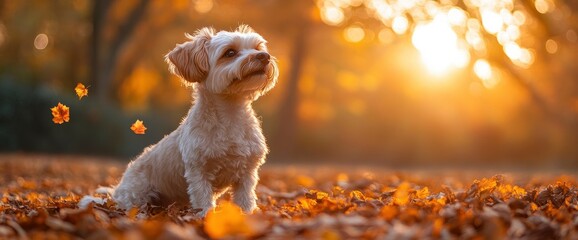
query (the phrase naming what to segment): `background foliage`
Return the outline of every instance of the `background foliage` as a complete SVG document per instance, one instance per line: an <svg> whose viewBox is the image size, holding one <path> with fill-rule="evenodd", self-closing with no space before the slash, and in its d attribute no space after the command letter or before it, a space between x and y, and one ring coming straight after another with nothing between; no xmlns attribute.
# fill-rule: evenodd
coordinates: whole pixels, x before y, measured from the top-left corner
<svg viewBox="0 0 578 240"><path fill-rule="evenodd" d="M130 0L124 1L99 0L44 1L0 1L0 150L95 154L128 157L137 155L144 146L154 143L174 129L190 105L190 92L168 71L162 56L185 39L182 34L206 26L229 30L242 23L249 24L269 41L269 49L279 60L281 75L277 88L254 104L262 119L272 150L270 161L364 161L394 165L421 164L515 164L527 166L576 166L578 136L577 35L576 2L568 0L412 1L352 0L286 1L177 0L173 1ZM71 122L56 126L51 121L49 108L61 101L71 107ZM146 135L136 136L128 129L135 118L143 119L148 129ZM75 98L73 88L79 81L89 86L89 95L80 102Z"/></svg>

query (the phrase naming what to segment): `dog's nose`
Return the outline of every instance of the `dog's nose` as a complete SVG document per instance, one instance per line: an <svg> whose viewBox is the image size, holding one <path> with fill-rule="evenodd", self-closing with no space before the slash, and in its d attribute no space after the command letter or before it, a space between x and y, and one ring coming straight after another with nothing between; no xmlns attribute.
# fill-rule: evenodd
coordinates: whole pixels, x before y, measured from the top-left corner
<svg viewBox="0 0 578 240"><path fill-rule="evenodd" d="M268 63L270 60L270 55L268 53L264 52L259 52L259 53L255 55L255 59L256 59L262 62L263 63Z"/></svg>

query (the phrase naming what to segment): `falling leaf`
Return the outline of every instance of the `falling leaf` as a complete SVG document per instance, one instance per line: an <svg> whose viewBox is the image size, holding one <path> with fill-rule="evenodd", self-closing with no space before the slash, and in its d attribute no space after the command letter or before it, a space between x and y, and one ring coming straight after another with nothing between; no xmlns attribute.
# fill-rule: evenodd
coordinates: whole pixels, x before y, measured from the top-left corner
<svg viewBox="0 0 578 240"><path fill-rule="evenodd" d="M148 129L144 126L143 121L137 119L135 123L133 123L130 129L136 134L145 134L145 130Z"/></svg>
<svg viewBox="0 0 578 240"><path fill-rule="evenodd" d="M239 207L230 202L222 202L217 209L208 213L205 220L204 230L212 238L217 239L227 237L250 237L254 231Z"/></svg>
<svg viewBox="0 0 578 240"><path fill-rule="evenodd" d="M58 105L52 108L51 107L52 116L53 114L53 119L52 119L55 124L61 124L65 122L69 122L70 116L69 109L70 108L65 105L64 105L59 102Z"/></svg>
<svg viewBox="0 0 578 240"><path fill-rule="evenodd" d="M88 88L83 85L82 83L78 83L76 87L75 86L75 91L79 98L79 101L83 97L88 95Z"/></svg>

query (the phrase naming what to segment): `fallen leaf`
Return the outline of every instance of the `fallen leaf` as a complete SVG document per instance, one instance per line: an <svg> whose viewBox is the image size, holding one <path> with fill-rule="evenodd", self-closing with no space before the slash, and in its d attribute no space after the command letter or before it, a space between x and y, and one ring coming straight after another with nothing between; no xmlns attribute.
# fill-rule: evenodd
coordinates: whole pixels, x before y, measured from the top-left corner
<svg viewBox="0 0 578 240"><path fill-rule="evenodd" d="M206 217L204 228L206 233L212 238L223 238L229 236L245 237L245 238L249 237L253 234L253 230L242 211L239 207L230 202L221 202L217 210L209 211Z"/></svg>
<svg viewBox="0 0 578 240"><path fill-rule="evenodd" d="M126 214L129 219L135 220L137 215L139 211L139 208L135 207L134 207L129 210L128 210Z"/></svg>
<svg viewBox="0 0 578 240"><path fill-rule="evenodd" d="M143 121L137 119L135 123L133 123L130 129L136 134L145 134L145 130L148 129L144 126Z"/></svg>
<svg viewBox="0 0 578 240"><path fill-rule="evenodd" d="M361 191L357 190L353 190L355 191L351 191L349 195L350 197L350 198L359 200L363 201L367 200L366 199L364 195Z"/></svg>
<svg viewBox="0 0 578 240"><path fill-rule="evenodd" d="M75 226L72 224L68 222L66 222L60 219L51 217L48 217L46 220L46 225L51 228L57 230L61 230L69 232L73 232L75 230Z"/></svg>
<svg viewBox="0 0 578 240"><path fill-rule="evenodd" d="M297 177L297 184L301 185L301 186L309 188L313 186L315 183L315 181L311 178L307 176L300 175L298 176Z"/></svg>
<svg viewBox="0 0 578 240"><path fill-rule="evenodd" d="M82 83L78 83L76 87L75 86L75 91L79 98L79 100L83 99L81 98L88 95L88 88L83 85Z"/></svg>
<svg viewBox="0 0 578 240"><path fill-rule="evenodd" d="M421 199L424 199L428 197L429 195L429 191L428 187L425 187L421 189L416 192L416 196Z"/></svg>
<svg viewBox="0 0 578 240"><path fill-rule="evenodd" d="M321 239L326 240L339 240L342 238L338 235L340 234L334 230L328 229L324 231L321 236Z"/></svg>
<svg viewBox="0 0 578 240"><path fill-rule="evenodd" d="M323 192L321 191L311 190L307 193L305 193L305 196L310 199L317 200L323 200L323 199L328 197L329 196L328 193Z"/></svg>
<svg viewBox="0 0 578 240"><path fill-rule="evenodd" d="M409 201L409 194L410 184L406 182L402 182L398 187L396 191L393 196L394 198L394 203L401 206L406 205Z"/></svg>
<svg viewBox="0 0 578 240"><path fill-rule="evenodd" d="M380 211L380 215L386 220L390 221L395 218L398 214L399 212L396 206L384 206Z"/></svg>
<svg viewBox="0 0 578 240"><path fill-rule="evenodd" d="M70 108L65 105L64 105L59 102L58 105L52 108L51 107L52 116L53 114L53 119L52 119L55 124L61 124L65 122L69 122L70 116L69 109Z"/></svg>

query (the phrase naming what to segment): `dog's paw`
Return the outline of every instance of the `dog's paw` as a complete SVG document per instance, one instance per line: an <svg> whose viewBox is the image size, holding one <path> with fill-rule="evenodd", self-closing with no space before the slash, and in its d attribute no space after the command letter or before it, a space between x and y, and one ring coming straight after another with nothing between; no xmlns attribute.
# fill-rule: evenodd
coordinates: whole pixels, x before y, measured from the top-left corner
<svg viewBox="0 0 578 240"><path fill-rule="evenodd" d="M242 210L245 214L250 214L257 209L256 201L252 199L249 199L251 200L237 202L237 204Z"/></svg>
<svg viewBox="0 0 578 240"><path fill-rule="evenodd" d="M196 217L197 216L201 218L205 218L207 214L211 209L200 209L200 211L196 213Z"/></svg>
<svg viewBox="0 0 578 240"><path fill-rule="evenodd" d="M78 203L78 207L81 209L86 209L90 203L101 204L101 205L106 203L107 201L107 200L103 198L95 197L88 195L86 196L84 196Z"/></svg>

